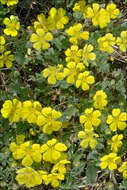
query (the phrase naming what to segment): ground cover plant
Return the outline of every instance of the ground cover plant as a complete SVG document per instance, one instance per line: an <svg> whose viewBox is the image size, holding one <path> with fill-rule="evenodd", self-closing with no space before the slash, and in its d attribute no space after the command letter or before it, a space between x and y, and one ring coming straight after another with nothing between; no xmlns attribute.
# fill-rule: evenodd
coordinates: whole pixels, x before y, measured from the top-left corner
<svg viewBox="0 0 127 190"><path fill-rule="evenodd" d="M42 1L36 0L0 0L0 189L5 190L21 190L25 189L42 190L49 190L53 189L60 190L127 190L127 83L127 7L127 0L117 1L73 0Z"/></svg>

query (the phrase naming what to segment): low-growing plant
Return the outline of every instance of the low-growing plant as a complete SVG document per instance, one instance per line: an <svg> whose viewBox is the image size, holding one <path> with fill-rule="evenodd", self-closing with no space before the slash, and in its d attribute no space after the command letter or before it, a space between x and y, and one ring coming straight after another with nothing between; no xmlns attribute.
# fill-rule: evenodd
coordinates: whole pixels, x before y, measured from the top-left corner
<svg viewBox="0 0 127 190"><path fill-rule="evenodd" d="M77 0L44 2L29 0L25 6L25 1L11 0L0 0L0 27L1 31L0 36L0 108L1 111L0 120L0 188L9 190L16 189L42 189L47 190L56 188L60 190L97 189L110 190L127 189L127 105L126 84L127 56L126 52L127 48L127 38L126 15L127 1L106 1L102 0L98 2L91 0Z"/></svg>

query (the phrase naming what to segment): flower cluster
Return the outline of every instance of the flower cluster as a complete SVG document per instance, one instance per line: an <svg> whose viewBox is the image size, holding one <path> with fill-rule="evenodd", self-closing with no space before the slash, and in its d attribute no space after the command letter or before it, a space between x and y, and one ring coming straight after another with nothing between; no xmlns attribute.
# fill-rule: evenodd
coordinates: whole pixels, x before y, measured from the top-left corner
<svg viewBox="0 0 127 190"><path fill-rule="evenodd" d="M19 145L14 142L13 141L10 145L10 150L13 154L14 159L18 160L22 159L22 165L26 167L28 167L32 165L34 163L32 162L40 163L42 159L42 154L41 156L42 151L40 145L41 144L33 144L32 146L30 141L26 141L26 142L19 144Z"/></svg>
<svg viewBox="0 0 127 190"><path fill-rule="evenodd" d="M87 18L87 10L89 6L90 8L90 5L86 5L86 1L84 0L80 0L74 4L73 11L77 13L77 12L81 12L85 18L86 16Z"/></svg>
<svg viewBox="0 0 127 190"><path fill-rule="evenodd" d="M4 36L0 36L0 68L4 67L5 64L7 68L11 68L12 67L12 63L14 60L14 55L10 53L12 52L10 51L6 51L5 44L6 40L5 40Z"/></svg>
<svg viewBox="0 0 127 190"><path fill-rule="evenodd" d="M115 37L112 37L114 36L110 33L107 33L105 36L98 38L97 43L98 41L98 47L100 51L109 53L110 54L114 52L114 50L112 46L115 45L116 41L115 42Z"/></svg>
<svg viewBox="0 0 127 190"><path fill-rule="evenodd" d="M18 0L0 0L0 1L3 5L7 4L8 7L11 6L18 4Z"/></svg>
<svg viewBox="0 0 127 190"><path fill-rule="evenodd" d="M7 100L5 101L1 110L1 113L4 118L8 118L9 120L9 122L18 122L21 118L24 122L25 119L29 123L37 124L43 132L44 133L50 134L54 131L57 131L61 128L62 124L63 123L57 120L63 115L61 113L49 107L42 108L41 104L37 101L35 101L33 102L28 100L23 102L23 103L16 99L12 99L14 100Z"/></svg>
<svg viewBox="0 0 127 190"><path fill-rule="evenodd" d="M119 9L117 9L115 4L112 3L107 5L106 9L102 8L99 7L101 6L97 3L93 3L92 6L93 7L87 7L86 12L87 13L82 15L86 18L88 18L92 19L92 22L94 26L100 26L98 27L103 28L107 26L108 24L109 22L110 24L111 19L115 19L119 14Z"/></svg>
<svg viewBox="0 0 127 190"><path fill-rule="evenodd" d="M51 183L52 187L56 188L57 187L59 186L59 180L62 181L64 180L65 176L64 176L66 172L65 164L69 164L71 162L67 160L62 160L60 161L54 165L52 169L50 174L48 176L47 174L46 184Z"/></svg>
<svg viewBox="0 0 127 190"><path fill-rule="evenodd" d="M119 37L117 37L117 41L116 42L122 52L126 52L127 46L127 29L126 31L122 31L121 34L121 36Z"/></svg>
<svg viewBox="0 0 127 190"><path fill-rule="evenodd" d="M119 172L123 173L123 178L127 179L127 161L123 162L121 166L118 170L119 170Z"/></svg>
<svg viewBox="0 0 127 190"><path fill-rule="evenodd" d="M27 122L33 127L38 127L39 132L43 132L42 137L44 136L43 143L39 145L41 134L36 144L36 138L25 140L25 135L16 135L16 142L10 142L10 150L14 159L18 161L24 168L17 170L16 180L21 185L25 185L29 188L45 183L45 185L51 184L51 186L55 188L60 185L60 181L64 180L67 170L65 166L71 162L67 160L67 156L66 152L68 148L65 144L59 141L52 133L60 130L62 126L62 113L50 107L42 107L39 101L33 101L27 100L22 102L15 98L11 100L5 100L1 109L1 113L4 118L8 119L10 123L15 122ZM90 93L93 97L93 105L89 107L85 107L84 113L81 114L79 120L84 130L78 131L78 138L81 139L80 146L83 148L99 149L102 141L105 143L102 138L108 134L110 134L110 140L106 142L108 145L106 150L108 153L108 147L111 152L105 155L103 153L99 165L102 170L107 168L112 171L116 169L123 174L123 178L127 179L127 163L125 159L123 163L121 163L121 157L119 156L120 148L124 143L125 135L120 133L126 129L127 113L122 111L118 108L112 109L112 114L108 114L107 109L108 111L107 103L108 105L107 94L102 90L98 90L93 96L91 92ZM81 87L82 91L88 91L95 80L95 79L88 67L91 62L95 61L96 57L96 45L93 46L91 42L93 36L88 31L84 29L84 24L75 22L67 28L63 33L66 37L70 46L66 49L63 47L65 54L64 61L60 59L60 64L50 65L43 69L42 74L44 78L47 78L48 83L54 85L59 79L59 84L64 78L69 84L73 84L77 88ZM49 16L46 17L43 13L39 14L31 29L30 40L34 49L38 51L49 49L54 35L56 38L53 42L54 47L57 37L58 30L63 30L69 19L66 15L66 11L62 8L55 9L54 7L49 10ZM104 9L99 3L87 4L85 0L80 0L74 4L73 11L76 13L80 11L85 19L85 24L88 24L90 19L91 19L94 26L98 26L102 29L106 27L113 19L116 19L120 12L114 3L107 4ZM7 45L5 45L8 36L14 37L17 36L20 28L20 23L17 16L11 15L10 18L4 18L3 23L6 27L2 36L0 36L0 68L6 65L7 68L11 68L14 60L14 56L11 52L6 50ZM127 31L125 30L121 32L120 37L115 36L111 33L105 33L104 35L105 30L102 30L99 34L104 34L97 39L98 47L97 47L102 53L105 52L109 54L113 54L116 47L113 45L117 45L122 52L126 52L127 46ZM18 0L0 0L1 3L9 7L18 3ZM106 125L104 127L107 127L106 134L101 135L101 132L105 130L100 122L104 119ZM28 129L33 136L37 135L32 128ZM28 48L27 53L30 54L29 52L30 48ZM90 38L90 44L87 42ZM39 55L44 52L38 52ZM113 131L116 135L112 135ZM39 165L41 169L38 171ZM93 87L95 91L95 85Z"/></svg>
<svg viewBox="0 0 127 190"><path fill-rule="evenodd" d="M66 154L62 152L67 151L67 146L64 144L59 142L58 143L56 139L51 139L41 146L40 144L34 144L33 145L31 141L28 141L24 142L25 135L17 135L16 137L17 145L15 142L11 142L10 147L10 151L11 151L14 158L14 159L19 160L23 159L22 160L22 165L26 167L21 169L20 169L16 172L17 174L16 179L20 185L25 184L28 188L40 185L43 180L46 185L50 183L54 187L60 186L59 185L59 180L64 180L64 175L66 172L65 164L67 164L71 162L65 159L67 158ZM34 162L39 164L42 160L54 164L49 174L47 171L41 170L37 171L30 167L32 166Z"/></svg>
<svg viewBox="0 0 127 190"><path fill-rule="evenodd" d="M37 21L34 22L34 28L35 32L31 34L30 40L33 44L33 47L37 50L44 50L49 48L50 47L50 43L48 42L52 41L53 37L52 32L56 29L63 29L65 24L67 24L69 20L67 16L65 16L66 12L63 8L59 8L58 10L54 7L50 9L48 18L45 18L45 16L42 12L41 14L37 16Z"/></svg>
<svg viewBox="0 0 127 190"><path fill-rule="evenodd" d="M43 181L46 185L47 185L51 183L51 186L55 188L59 186L59 180L62 181L64 180L64 176L66 172L65 164L69 164L70 162L67 160L62 160L60 161L54 165L51 171L51 173L46 172L48 171L43 170L39 170L37 171L30 167L28 167L17 170L17 174L16 179L18 183L18 184L22 185L24 184L29 188L42 184Z"/></svg>
<svg viewBox="0 0 127 190"><path fill-rule="evenodd" d="M35 171L34 169L30 167L25 167L27 168L24 168L17 170L16 174L17 173L16 179L18 183L18 184L22 185L25 184L26 186L26 187L30 188L41 184L42 182L42 178L39 172Z"/></svg>
<svg viewBox="0 0 127 190"><path fill-rule="evenodd" d="M67 64L67 65L64 69L64 77L66 78L67 77L66 81L70 84L76 84L76 82L81 71L82 71L86 68L85 67L82 63L70 62L68 63Z"/></svg>

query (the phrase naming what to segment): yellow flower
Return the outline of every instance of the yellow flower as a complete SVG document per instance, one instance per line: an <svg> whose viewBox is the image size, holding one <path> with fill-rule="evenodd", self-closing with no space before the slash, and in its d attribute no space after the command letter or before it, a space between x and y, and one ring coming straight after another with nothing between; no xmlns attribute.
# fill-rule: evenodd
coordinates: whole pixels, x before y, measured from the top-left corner
<svg viewBox="0 0 127 190"><path fill-rule="evenodd" d="M94 102L94 107L97 109L103 110L105 106L106 106L108 102L107 101L107 97L106 93L102 90L98 90L100 91L97 91L93 98Z"/></svg>
<svg viewBox="0 0 127 190"><path fill-rule="evenodd" d="M68 29L67 28L66 33L70 36L71 36L69 40L71 43L76 44L77 44L79 39L88 40L89 38L89 32L87 31L82 31L82 24L80 23L78 23L72 26Z"/></svg>
<svg viewBox="0 0 127 190"><path fill-rule="evenodd" d="M69 19L66 15L65 17L66 12L63 8L59 8L57 11L57 9L53 7L53 8L50 9L49 14L49 19L51 19L52 20L54 25L56 29L63 29L65 24L67 24L69 20Z"/></svg>
<svg viewBox="0 0 127 190"><path fill-rule="evenodd" d="M120 130L124 130L127 126L126 124L127 118L127 113L125 112L120 113L120 109L118 107L117 109L113 109L112 111L112 115L108 115L107 122L109 125L109 126L112 131L116 131L117 130L117 126Z"/></svg>
<svg viewBox="0 0 127 190"><path fill-rule="evenodd" d="M116 153L118 152L118 148L122 146L122 141L121 140L123 139L123 135L122 134L118 135L119 134L115 135L112 137L112 139L107 143L111 145L111 150Z"/></svg>
<svg viewBox="0 0 127 190"><path fill-rule="evenodd" d="M11 54L11 51L7 51L3 53L0 57L0 68L4 66L4 64L5 64L7 68L11 68L12 67L12 63L14 60L14 56L15 55Z"/></svg>
<svg viewBox="0 0 127 190"><path fill-rule="evenodd" d="M107 25L110 21L109 13L104 9L102 7L101 10L99 4L95 3L93 3L92 6L92 8L88 7L87 12L87 16L88 18L92 18L92 22L94 26L98 26L99 24L100 28L103 28L107 26Z"/></svg>
<svg viewBox="0 0 127 190"><path fill-rule="evenodd" d="M92 52L93 48L93 47L90 43L89 45L85 45L82 52L82 60L85 65L88 66L88 60L91 60L92 61L96 59L96 54Z"/></svg>
<svg viewBox="0 0 127 190"><path fill-rule="evenodd" d="M10 146L9 148L11 152L13 152L17 151L20 147L20 145L15 143L16 142L12 142L11 141Z"/></svg>
<svg viewBox="0 0 127 190"><path fill-rule="evenodd" d="M34 22L34 26L35 30L40 29L44 29L45 32L51 31L55 29L54 22L54 20L49 17L46 19L44 14L42 13L38 15L37 18L38 21L36 21Z"/></svg>
<svg viewBox="0 0 127 190"><path fill-rule="evenodd" d="M16 179L18 182L18 184L22 185L25 184L26 186L26 187L30 188L41 184L42 182L42 178L40 174L32 168L28 167L24 168L23 168L16 171L17 174Z"/></svg>
<svg viewBox="0 0 127 190"><path fill-rule="evenodd" d="M41 104L37 101L35 101L32 103L33 102L26 100L28 101L24 101L22 107L21 116L23 120L27 120L29 124L30 123L36 123L37 119L37 118L41 113L42 108Z"/></svg>
<svg viewBox="0 0 127 190"><path fill-rule="evenodd" d="M87 16L88 18L92 18L92 21L95 26L99 25L98 24L98 18L100 6L98 5L100 4L94 3L92 5L92 9L90 6L87 10Z"/></svg>
<svg viewBox="0 0 127 190"><path fill-rule="evenodd" d="M110 18L114 19L118 16L120 12L119 9L116 8L116 4L112 3L110 4L108 4L106 8L106 9L109 14Z"/></svg>
<svg viewBox="0 0 127 190"><path fill-rule="evenodd" d="M48 175L46 171L42 170L39 170L38 172L40 175L42 179L45 183L47 186L49 182L48 178Z"/></svg>
<svg viewBox="0 0 127 190"><path fill-rule="evenodd" d="M112 37L114 36L110 33L107 33L105 36L98 38L97 43L98 41L98 46L99 50L103 52L107 52L111 54L112 52L113 54L114 50L112 46L113 44L114 46L116 42L115 41L115 37Z"/></svg>
<svg viewBox="0 0 127 190"><path fill-rule="evenodd" d="M101 121L100 119L101 113L99 110L95 110L94 112L93 108L88 108L85 110L85 114L80 116L80 123L83 124L84 124L85 130L89 131L93 131L93 126L97 127L97 125L98 127Z"/></svg>
<svg viewBox="0 0 127 190"><path fill-rule="evenodd" d="M1 110L1 113L4 118L8 118L9 120L9 122L18 122L21 116L22 103L18 100L16 99L12 99L14 100L7 100L5 101Z"/></svg>
<svg viewBox="0 0 127 190"><path fill-rule="evenodd" d="M1 54L4 50L5 39L4 36L0 36L0 52Z"/></svg>
<svg viewBox="0 0 127 190"><path fill-rule="evenodd" d="M101 169L106 169L108 166L109 170L111 170L117 169L117 163L118 165L121 161L121 158L119 156L118 157L116 153L111 153L107 155L106 155L101 158L101 162L100 165Z"/></svg>
<svg viewBox="0 0 127 190"><path fill-rule="evenodd" d="M80 131L78 134L78 138L80 139L84 139L80 142L80 146L84 148L87 148L89 146L93 149L96 147L97 143L96 137L97 139L99 137L98 134L88 131Z"/></svg>
<svg viewBox="0 0 127 190"><path fill-rule="evenodd" d="M117 37L117 42L116 40L117 45L119 45L120 50L124 52L126 52L127 46L127 29L126 31L122 31L121 33L121 37Z"/></svg>
<svg viewBox="0 0 127 190"><path fill-rule="evenodd" d="M51 41L53 38L52 34L49 32L45 32L44 29L37 29L35 34L34 32L31 36L30 39L30 40L33 44L33 47L37 50L39 50L44 49L44 50L49 48L50 47L50 43L49 45L48 41Z"/></svg>
<svg viewBox="0 0 127 190"><path fill-rule="evenodd" d="M79 73L85 69L85 67L82 63L78 63L76 64L75 62L71 62L67 64L67 68L64 68L64 76L68 78L66 79L69 84L75 84Z"/></svg>
<svg viewBox="0 0 127 190"><path fill-rule="evenodd" d="M95 82L94 77L89 75L89 71L85 71L85 72L79 74L78 77L77 81L76 82L76 88L80 88L78 87L81 86L82 90L86 91L89 90L89 85L93 84Z"/></svg>
<svg viewBox="0 0 127 190"><path fill-rule="evenodd" d="M65 164L69 164L71 162L67 160L60 160L60 161L56 163L53 167L51 172L54 173L55 172L56 173L58 171L61 173L65 174L66 172Z"/></svg>
<svg viewBox="0 0 127 190"><path fill-rule="evenodd" d="M120 170L118 171L123 173L123 178L127 179L127 161L126 161L124 162L123 162L121 166L118 170Z"/></svg>
<svg viewBox="0 0 127 190"><path fill-rule="evenodd" d="M63 153L61 153L67 150L67 146L65 144L57 142L57 141L56 139L52 139L48 141L47 142L47 143L41 146L41 150L43 154L43 160L44 160L51 163L55 163L59 161L61 158L63 161L64 156L63 158Z"/></svg>
<svg viewBox="0 0 127 190"><path fill-rule="evenodd" d="M33 163L34 160L36 163L40 163L42 159L42 154L41 156L42 151L40 145L38 144L33 144L31 148L31 142L29 141L27 141L17 146L16 143L11 143L10 146L10 150L12 151L14 159L19 160L23 158L22 163L22 165L28 167L26 166L31 166Z"/></svg>
<svg viewBox="0 0 127 190"><path fill-rule="evenodd" d="M48 83L51 84L56 84L56 80L63 80L64 76L62 71L63 69L63 65L59 64L56 66L48 66L48 68L47 68L42 71L43 73L44 78L47 78L48 76Z"/></svg>
<svg viewBox="0 0 127 190"><path fill-rule="evenodd" d="M11 14L10 19L9 18L5 18L3 21L3 22L6 26L5 30L4 28L4 33L7 35L11 35L13 37L17 35L18 34L17 30L18 31L20 27L20 23L18 17L13 15L12 16Z"/></svg>
<svg viewBox="0 0 127 190"><path fill-rule="evenodd" d="M82 49L79 49L77 45L73 45L65 51L66 59L67 62L71 62L80 63L81 59L82 51Z"/></svg>
<svg viewBox="0 0 127 190"><path fill-rule="evenodd" d="M109 22L110 24L110 17L108 12L103 8L101 8L99 12L98 19L98 26L99 24L100 28L103 28L107 26L108 24Z"/></svg>
<svg viewBox="0 0 127 190"><path fill-rule="evenodd" d="M51 171L51 175L50 173L47 177L48 183L51 183L51 186L54 187L54 188L59 186L59 180L62 180L60 181L64 180L64 175L66 172L65 164L67 164L71 162L66 160L62 160L60 161L56 164L54 165Z"/></svg>
<svg viewBox="0 0 127 190"><path fill-rule="evenodd" d="M46 107L42 109L41 113L42 114L38 116L37 121L37 125L39 126L43 133L50 134L52 134L53 131L57 131L61 128L62 124L63 123L57 120L61 117L62 114L59 112L49 107Z"/></svg>
<svg viewBox="0 0 127 190"><path fill-rule="evenodd" d="M86 1L82 0L79 0L78 2L74 4L73 11L76 12L81 12L85 18L86 16L87 18L87 10L89 6L90 8L90 5L86 5Z"/></svg>
<svg viewBox="0 0 127 190"><path fill-rule="evenodd" d="M14 5L18 3L18 0L0 0L1 3L3 4L7 4L8 7Z"/></svg>

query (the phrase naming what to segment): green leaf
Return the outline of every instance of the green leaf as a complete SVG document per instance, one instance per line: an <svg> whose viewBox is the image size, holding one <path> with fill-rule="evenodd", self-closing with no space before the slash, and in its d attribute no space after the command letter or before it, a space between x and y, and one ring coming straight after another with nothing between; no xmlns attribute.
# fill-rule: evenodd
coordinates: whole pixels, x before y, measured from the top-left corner
<svg viewBox="0 0 127 190"><path fill-rule="evenodd" d="M98 169L98 168L92 165L88 166L86 171L87 181L89 184L93 184L95 181L96 177L96 173Z"/></svg>

